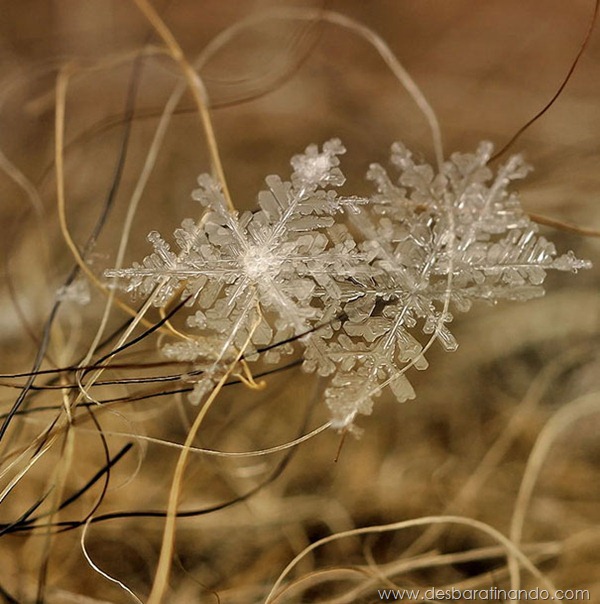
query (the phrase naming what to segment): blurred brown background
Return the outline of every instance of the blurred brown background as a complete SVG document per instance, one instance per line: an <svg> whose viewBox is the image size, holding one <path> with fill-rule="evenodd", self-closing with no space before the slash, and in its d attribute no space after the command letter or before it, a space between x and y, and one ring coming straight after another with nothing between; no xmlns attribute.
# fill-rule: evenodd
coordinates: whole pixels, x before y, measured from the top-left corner
<svg viewBox="0 0 600 604"><path fill-rule="evenodd" d="M383 396L370 417L362 418L363 439L347 439L335 464L339 435L329 431L300 447L279 478L245 503L181 523L170 602L260 602L286 564L311 541L337 530L451 512L483 520L506 534L528 457L545 423L571 400L598 391L598 243L580 235L544 229L561 250L571 249L597 266L584 274L549 277L546 298L521 305L480 306L454 323L460 349L450 356L434 347L428 355L431 369L411 377L419 398L401 407ZM67 89L65 162L68 221L78 245L85 242L111 186L125 130L126 101L133 74L138 73L134 118L116 203L89 259L96 275L112 265L125 212L168 95L182 77L168 57L147 58L136 73L130 55L147 44L161 44L133 3L126 0L4 0L0 5L0 149L14 171L0 175L1 254L5 258L0 319L2 373L29 370L54 293L73 264L57 223L53 155L56 76L60 67L72 61L78 70ZM268 21L244 31L202 68L225 170L237 208L252 208L266 174L289 174L289 158L308 144L339 136L349 150L343 161L351 190L369 191L363 177L371 161L386 163L390 144L397 139L430 160L434 158L427 124L373 49L351 33L327 24ZM381 35L413 76L436 111L443 131L445 152L474 150L480 139L502 145L551 98L569 69L589 24L594 2L549 0L331 0L324 7L353 17ZM600 32L597 27L573 77L555 105L511 149L523 153L536 169L520 188L523 205L530 211L600 230ZM534 562L561 588L585 588L600 599L598 540L598 419L593 415L558 434L530 505L523 539ZM471 529L442 529L417 548L420 529L367 541L348 540L305 559L298 574L353 565L371 573L370 554L381 564L387 581L400 585L507 586L506 565L501 554L393 574L392 566L404 557L466 553L491 545L491 541ZM309 422L312 428L328 418L318 399L321 385L295 370L269 379L267 391L252 393L238 386L224 394L197 444L232 451L259 449L295 438L313 398L317 404ZM209 169L205 140L190 96L185 94L168 129L134 224L125 264L147 255L146 233L153 228L167 234L198 210L189 200L197 175ZM148 593L159 550L162 519L126 519L91 528L87 546L94 561L142 596ZM245 17L283 6L322 8L319 2L177 0L153 3L191 61L217 34ZM244 460L195 457L188 470L182 508L201 507L227 500L266 480L283 455ZM52 544L46 594L47 602L130 602L130 597L90 569L80 551L78 531L59 535ZM151 443L138 469L133 457L115 469L115 483L126 485L108 494L101 511L164 508L176 452ZM123 408L105 420L105 428L182 441L193 410L178 397ZM24 602L32 601L39 579L39 540L10 535L0 542L0 586ZM91 304L60 316L67 343L50 347L56 361L68 364L87 349L98 325L103 300L93 294ZM314 580L284 602L378 602L373 587L353 594L347 584ZM101 464L100 444L82 428L77 437L78 457L67 484L74 489ZM42 469L23 480L22 494L6 500L1 521L13 520L48 485ZM449 508L499 437L505 443L467 497ZM26 194L13 181L17 172L34 187L45 213L36 215ZM50 417L25 419L20 438L40 431ZM159 359L155 342L149 342L133 360ZM2 389L4 409L14 400L14 390ZM82 515L94 498L92 492L81 504ZM110 393L134 393L116 386ZM524 572L525 586L536 582Z"/></svg>

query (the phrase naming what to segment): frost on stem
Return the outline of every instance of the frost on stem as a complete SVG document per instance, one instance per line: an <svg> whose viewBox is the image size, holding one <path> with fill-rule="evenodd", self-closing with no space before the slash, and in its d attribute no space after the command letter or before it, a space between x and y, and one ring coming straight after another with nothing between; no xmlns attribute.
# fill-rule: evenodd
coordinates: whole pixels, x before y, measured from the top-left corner
<svg viewBox="0 0 600 604"><path fill-rule="evenodd" d="M474 154L454 153L437 174L430 165L417 161L400 142L392 146L391 162L398 174L394 180L381 165L373 164L367 174L377 191L370 199L340 196L335 189L345 183L338 156L346 152L339 139L326 142L321 152L315 144L290 160L294 170L288 183L273 175L266 178L267 188L258 194L258 211L231 214L218 185L210 176L202 175L193 197L207 209L199 224L188 218L175 233L177 253L154 231L148 237L155 251L131 268L107 271L107 276L121 278L127 290L155 295L155 305L164 306L180 291L194 311L186 323L199 334L194 341L169 343L163 353L172 358L195 361L203 372L191 397L197 403L213 384L224 367L250 341L243 354L251 360L258 349L298 336L304 353L304 370L332 377L325 396L336 429L352 428L357 414L370 414L374 398L388 385L399 402L415 397L414 391L406 375L407 367L426 368L421 333L438 340L447 351L458 346L447 325L453 319L450 310L467 311L475 300L524 300L543 295L542 285L547 270L576 271L590 266L589 262L577 259L571 252L558 257L554 245L537 234L537 227L522 210L517 194L509 190L512 182L525 177L530 169L518 155L512 157L494 174L488 165L493 145L483 142ZM272 363L294 349L290 343L267 350L263 358Z"/></svg>

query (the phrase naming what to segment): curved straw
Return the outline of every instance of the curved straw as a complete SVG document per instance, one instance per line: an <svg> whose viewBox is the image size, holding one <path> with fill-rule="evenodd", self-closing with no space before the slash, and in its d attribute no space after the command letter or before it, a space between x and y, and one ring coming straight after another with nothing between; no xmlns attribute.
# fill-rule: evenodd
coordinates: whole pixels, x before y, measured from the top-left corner
<svg viewBox="0 0 600 604"><path fill-rule="evenodd" d="M225 383L242 357L261 319L260 314L257 313L256 321L250 330L247 339L237 356L229 366L215 386L197 415L187 435L176 465L169 494L165 524L157 568L147 604L161 604L164 600L164 596L167 589L175 543L175 533L177 518L177 509L181 492L184 475L191 450L192 444L196 437L205 418Z"/></svg>
<svg viewBox="0 0 600 604"><path fill-rule="evenodd" d="M556 91L548 102L531 118L522 126L518 129L516 133L505 143L503 147L490 158L490 162L494 161L503 155L520 137L525 131L547 112L558 99L570 80L579 62L589 43L600 8L600 0L596 0L591 18L586 33L577 53L565 77Z"/></svg>
<svg viewBox="0 0 600 604"><path fill-rule="evenodd" d="M229 193L220 157L212 123L208 109L209 105L208 96L203 82L195 69L187 60L180 46L157 12L147 0L133 0L133 1L165 43L173 59L180 65L199 112L205 133L213 167L217 178L221 185L224 197L231 212L235 214L235 207Z"/></svg>
<svg viewBox="0 0 600 604"><path fill-rule="evenodd" d="M344 28L360 36L372 45L377 51L388 67L403 86L425 117L430 128L437 166L439 171L444 161L441 130L435 112L413 79L394 54L386 42L375 32L360 22L338 12L326 10L302 8L287 8L283 9L274 9L243 19L217 36L208 44L195 63L196 67L204 63L242 30L270 19L287 20L321 20Z"/></svg>
<svg viewBox="0 0 600 604"><path fill-rule="evenodd" d="M516 500L509 533L511 541L517 545L521 542L522 532L528 506L533 494L534 488L544 463L554 441L559 434L569 428L575 422L586 416L600 412L600 392L594 392L580 397L560 409L557 413L550 418L538 436L527 463ZM517 562L512 556L509 560L509 568L515 569Z"/></svg>
<svg viewBox="0 0 600 604"><path fill-rule="evenodd" d="M192 453L225 458L249 458L265 456L288 450L305 442L324 432L331 427L331 422L326 422L311 431L297 438L282 444L258 450L240 451L226 451L190 446L189 449ZM127 432L104 430L103 433L107 436L113 436L127 438L134 438L142 441L159 445L165 447L181 450L185 448L182 444L175 442L131 432ZM79 431L84 432L96 433L95 430L83 428Z"/></svg>
<svg viewBox="0 0 600 604"><path fill-rule="evenodd" d="M515 546L510 540L497 530L485 523L477 520L458 516L430 516L388 524L349 530L325 537L308 546L289 563L279 576L265 600L265 604L270 604L279 599L283 592L277 593L284 579L290 572L307 554L328 543L344 538L362 535L383 533L432 524L453 524L471 527L480 531L490 536L503 546L508 556L513 556L532 574L542 582L549 591L554 592L556 588L540 572L524 553ZM515 583L516 576L515 571L511 569L511 585Z"/></svg>
<svg viewBox="0 0 600 604"><path fill-rule="evenodd" d="M122 589L138 604L144 604L129 587L123 582L100 568L93 560L87 549L86 544L85 545L88 530L91 523L91 519L88 519L84 526L80 540L80 544L82 552L87 562L93 570L109 581L117 585Z"/></svg>

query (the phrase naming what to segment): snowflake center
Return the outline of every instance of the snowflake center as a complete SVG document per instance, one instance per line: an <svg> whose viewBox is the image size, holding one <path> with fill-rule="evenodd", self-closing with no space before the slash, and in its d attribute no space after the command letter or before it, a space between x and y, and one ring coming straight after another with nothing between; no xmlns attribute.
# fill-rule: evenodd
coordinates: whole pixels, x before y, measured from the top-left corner
<svg viewBox="0 0 600 604"><path fill-rule="evenodd" d="M242 258L242 262L247 276L254 281L259 280L272 270L275 263L275 260L271 252L257 246L253 246L246 251Z"/></svg>

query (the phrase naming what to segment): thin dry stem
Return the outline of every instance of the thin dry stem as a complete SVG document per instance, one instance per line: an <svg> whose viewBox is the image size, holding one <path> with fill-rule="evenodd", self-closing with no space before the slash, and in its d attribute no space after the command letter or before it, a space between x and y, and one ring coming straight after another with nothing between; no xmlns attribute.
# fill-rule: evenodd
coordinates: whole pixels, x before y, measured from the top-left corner
<svg viewBox="0 0 600 604"><path fill-rule="evenodd" d="M281 599L286 590L280 591L281 586L285 578L304 556L325 544L341 539L360 535L381 533L401 530L414 527L432 524L456 524L470 527L487 534L503 546L508 557L512 556L527 570L541 582L545 587L554 593L555 589L553 585L531 562L515 544L496 529L481 521L457 516L434 516L420 518L384 525L354 529L325 537L313 543L294 558L286 567L275 582L266 599L265 604L274 603ZM519 568L509 568L511 579L511 588L518 584Z"/></svg>
<svg viewBox="0 0 600 604"><path fill-rule="evenodd" d="M204 130L215 176L221 185L223 194L229 208L232 213L236 212L227 184L208 107L209 105L207 92L202 81L194 67L189 63L177 41L158 13L147 0L133 0L133 1L165 43L172 57L180 66L196 104Z"/></svg>
<svg viewBox="0 0 600 604"><path fill-rule="evenodd" d="M173 556L178 503L182 487L183 478L190 452L190 448L209 410L228 379L241 359L261 319L259 311L255 323L250 330L245 344L239 351L235 359L228 367L199 411L187 436L177 462L169 495L165 525L159 560L148 602L148 604L161 604L168 587L168 580Z"/></svg>
<svg viewBox="0 0 600 604"><path fill-rule="evenodd" d="M600 412L600 393L596 392L579 397L559 410L547 423L539 435L527 463L516 500L510 528L510 538L516 544L520 543L528 505L532 497L533 491L540 474L544 462L557 436L569 428L575 422L586 416ZM517 562L511 557L508 564L514 569Z"/></svg>

